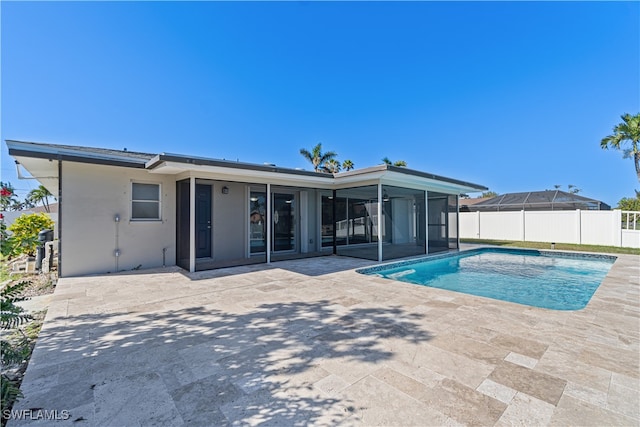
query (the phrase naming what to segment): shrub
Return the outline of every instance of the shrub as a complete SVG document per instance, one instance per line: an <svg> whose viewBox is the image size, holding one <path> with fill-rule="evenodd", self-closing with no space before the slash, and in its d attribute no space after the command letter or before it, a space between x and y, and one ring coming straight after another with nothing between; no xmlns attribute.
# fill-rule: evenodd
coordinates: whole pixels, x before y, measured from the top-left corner
<svg viewBox="0 0 640 427"><path fill-rule="evenodd" d="M45 229L53 229L54 223L52 219L47 215L43 213L32 214L24 214L17 218L13 224L8 229L13 233L12 238L15 246L15 254L19 254L24 253L31 256L35 255L38 241L38 233Z"/></svg>
<svg viewBox="0 0 640 427"><path fill-rule="evenodd" d="M619 201L618 204L617 208L622 210L633 211L640 211L640 197L635 197L637 198L624 198Z"/></svg>
<svg viewBox="0 0 640 427"><path fill-rule="evenodd" d="M30 353L30 349L27 342L23 340L19 343L15 344L6 339L7 335L3 333L3 339L0 340L0 358L2 362L3 370L0 381L2 386L0 392L0 404L2 411L3 422L5 417L5 410L10 409L15 401L22 397L18 384L14 379L5 374L4 367L8 365L13 365L23 363ZM25 288L30 283L26 281L8 284L0 290L0 328L4 331L13 329L28 321L32 318L24 309L15 304L15 303L26 299L20 295Z"/></svg>

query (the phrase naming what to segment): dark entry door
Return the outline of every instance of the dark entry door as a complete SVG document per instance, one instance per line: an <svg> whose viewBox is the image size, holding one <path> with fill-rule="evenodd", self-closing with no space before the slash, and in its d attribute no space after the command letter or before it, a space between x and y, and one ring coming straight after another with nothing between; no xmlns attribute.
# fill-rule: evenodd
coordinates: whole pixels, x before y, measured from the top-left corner
<svg viewBox="0 0 640 427"><path fill-rule="evenodd" d="M196 258L212 257L212 225L212 189L211 185L196 184L196 232Z"/></svg>
<svg viewBox="0 0 640 427"><path fill-rule="evenodd" d="M292 194L285 194L273 193L273 209L272 218L273 224L272 229L273 237L272 248L274 252L281 251L292 251L296 249L295 222L295 196Z"/></svg>

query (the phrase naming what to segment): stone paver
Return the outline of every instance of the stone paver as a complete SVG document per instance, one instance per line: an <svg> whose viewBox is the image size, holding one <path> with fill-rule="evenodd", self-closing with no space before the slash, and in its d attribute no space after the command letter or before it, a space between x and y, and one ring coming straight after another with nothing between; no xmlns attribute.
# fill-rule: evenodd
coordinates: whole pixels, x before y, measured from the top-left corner
<svg viewBox="0 0 640 427"><path fill-rule="evenodd" d="M190 274L176 268L122 274L60 279L23 384L24 397L13 410L24 418L11 420L9 426L36 425L98 426L107 425L402 425L640 425L640 257L621 255L587 307L579 311L552 311L361 275L353 269L374 263L336 256L240 267Z"/></svg>

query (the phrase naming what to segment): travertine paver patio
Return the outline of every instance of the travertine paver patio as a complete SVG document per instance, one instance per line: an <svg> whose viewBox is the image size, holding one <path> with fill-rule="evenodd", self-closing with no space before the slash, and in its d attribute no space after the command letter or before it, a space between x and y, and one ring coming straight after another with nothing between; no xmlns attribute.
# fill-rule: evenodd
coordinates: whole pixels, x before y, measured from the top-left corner
<svg viewBox="0 0 640 427"><path fill-rule="evenodd" d="M552 311L360 275L353 270L371 262L339 257L325 257L189 274L173 269L60 280L23 385L24 397L14 410L57 411L69 410L69 419L56 422L60 425L254 425L500 425L638 425L640 421L639 353L640 331L640 256L621 256L585 310L570 312ZM52 421L14 421L9 425L48 424Z"/></svg>

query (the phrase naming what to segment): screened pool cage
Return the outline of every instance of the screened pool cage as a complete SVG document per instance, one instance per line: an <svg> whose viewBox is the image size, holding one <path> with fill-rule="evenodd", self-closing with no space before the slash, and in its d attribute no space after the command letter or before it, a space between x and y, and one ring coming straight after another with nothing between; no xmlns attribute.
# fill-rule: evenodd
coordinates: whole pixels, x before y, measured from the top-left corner
<svg viewBox="0 0 640 427"><path fill-rule="evenodd" d="M610 206L603 202L578 195L558 190L540 191L516 193L511 193L500 195L484 201L468 206L468 211L519 211L523 210L527 211L570 210L610 210Z"/></svg>

